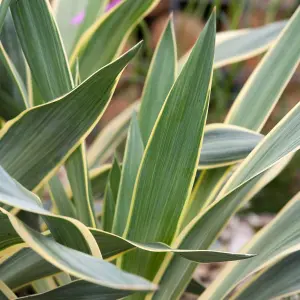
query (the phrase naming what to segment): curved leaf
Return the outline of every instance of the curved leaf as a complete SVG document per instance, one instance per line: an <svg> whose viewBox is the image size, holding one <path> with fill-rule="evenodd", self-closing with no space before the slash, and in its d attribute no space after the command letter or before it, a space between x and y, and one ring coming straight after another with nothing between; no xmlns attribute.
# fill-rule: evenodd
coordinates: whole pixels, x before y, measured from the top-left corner
<svg viewBox="0 0 300 300"><path fill-rule="evenodd" d="M90 168L94 168L101 165L107 161L110 156L114 153L117 147L125 138L127 134L131 116L134 111L138 110L140 106L140 102L135 102L123 111L116 117L109 122L96 138L88 149L87 154L88 164Z"/></svg>
<svg viewBox="0 0 300 300"><path fill-rule="evenodd" d="M78 221L67 217L63 217L52 214L43 208L39 198L27 190L15 181L0 167L0 202L14 208L18 208L26 212L34 213L34 214L42 216L50 229L53 236L61 243L70 247L87 253L91 253L97 256L101 256L99 249L95 241L91 235L87 227Z"/></svg>
<svg viewBox="0 0 300 300"><path fill-rule="evenodd" d="M103 260L72 249L62 245L56 242L52 239L44 236L26 225L4 209L0 208L1 212L7 215L12 225L16 231L29 246L46 260L58 268L67 273L78 278L97 284L120 290L147 291L155 289L155 285L139 277L120 270L113 265Z"/></svg>
<svg viewBox="0 0 300 300"><path fill-rule="evenodd" d="M56 170L78 146L81 142L89 133L95 125L103 113L110 99L118 78L119 74L129 61L136 53L141 45L139 44L119 59L103 68L85 81L71 92L57 100L25 111L11 122L7 123L5 127L0 131L0 163L8 172L12 176L27 188L32 189L38 189ZM30 140L26 137L30 135Z"/></svg>
<svg viewBox="0 0 300 300"><path fill-rule="evenodd" d="M0 280L4 281L10 288L15 289L24 285L28 284L33 281L42 278L61 272L60 270L46 260L44 259L30 248L24 248L10 256L8 259L1 263L0 268ZM1 214L5 216L7 215Z"/></svg>
<svg viewBox="0 0 300 300"><path fill-rule="evenodd" d="M300 248L300 239L299 228L300 222L299 218L300 208L300 193L298 193L271 222L255 235L253 239L242 249L242 252L254 251L260 254L250 262L237 264L228 264L217 277L212 284L203 295L204 299L207 297L211 299L220 299L220 297L225 296L241 281L246 277L268 265L275 261L277 261Z"/></svg>
<svg viewBox="0 0 300 300"><path fill-rule="evenodd" d="M54 299L61 300L75 299L86 300L114 300L123 298L135 292L131 290L123 290L115 289L104 286L94 284L81 280L77 280L70 283L52 290L45 293L39 294L18 298L19 299L29 300L31 299L46 300L50 300Z"/></svg>
<svg viewBox="0 0 300 300"><path fill-rule="evenodd" d="M181 248L186 248L199 249L208 248L218 235L220 231L227 223L229 219L238 209L238 208L252 197L249 193L259 182L267 170L299 149L300 145L300 102L286 116L259 144L239 167L223 188L218 199L206 209L198 214L181 233L173 246ZM172 299L183 292L196 265L194 265L174 257L169 256L170 265L164 264L157 277L163 276L160 282L160 290L156 293L154 298ZM168 265L167 271L163 270Z"/></svg>
<svg viewBox="0 0 300 300"><path fill-rule="evenodd" d="M66 0L62 1L59 1L55 9L55 17L57 21L61 34L62 38L67 54L71 54L73 49L81 35L94 23L95 19L102 15L107 4L108 0L95 1L83 0L71 0L67 1Z"/></svg>
<svg viewBox="0 0 300 300"><path fill-rule="evenodd" d="M286 21L279 21L281 22L276 22L256 28L250 28L230 31L220 32L216 34L216 45L214 63L214 68L219 68L234 63L245 60L262 53L272 46L286 24ZM179 69L181 70L187 59L190 53L188 52L179 60Z"/></svg>
<svg viewBox="0 0 300 300"><path fill-rule="evenodd" d="M300 286L300 274L299 270L300 266L300 250L284 258L270 267L265 270L261 273L235 296L234 295L233 299L247 300L254 299L260 300L269 299L282 299L286 297L291 296L295 293L299 294Z"/></svg>
<svg viewBox="0 0 300 300"><path fill-rule="evenodd" d="M21 1L13 1L10 7L17 33L25 56L32 73L32 75L45 101L50 101L70 91L73 87L73 83L65 53L62 47L60 35L56 27L55 21L51 13L51 9L48 1L32 0L23 0Z"/></svg>
<svg viewBox="0 0 300 300"><path fill-rule="evenodd" d="M227 123L245 127L252 130L260 131L279 99L300 61L300 38L298 35L298 29L300 26L300 9L299 7L281 33L273 46L264 57L249 78L239 94L226 118L225 122Z"/></svg>
<svg viewBox="0 0 300 300"><path fill-rule="evenodd" d="M158 241L165 243L170 243L175 235L177 223L184 205L191 191L194 178L196 174L208 108L212 75L212 68L215 34L215 12L213 14L202 32L184 69L173 86L163 106L155 125L145 150L136 181L127 225L125 231L124 236L139 242ZM154 277L162 257L137 251L133 253L129 253L123 257L122 268L141 275L149 279ZM145 263L146 267L141 268L141 262ZM176 163L173 162L176 157Z"/></svg>
<svg viewBox="0 0 300 300"><path fill-rule="evenodd" d="M228 126L221 124L207 125L206 127L200 156L199 169L215 168L233 164L242 160L251 152L262 139L262 135L237 126Z"/></svg>
<svg viewBox="0 0 300 300"><path fill-rule="evenodd" d="M20 113L27 108L27 102L26 98L27 96L27 92L25 86L21 77L10 59L3 46L0 41L0 60L2 64L5 68L14 86L15 93L10 96L3 90L1 90L1 116L7 120L8 120L16 116Z"/></svg>
<svg viewBox="0 0 300 300"><path fill-rule="evenodd" d="M126 0L121 3L102 18L96 21L83 35L78 42L72 55L70 61L73 66L77 57L79 60L80 74L83 79L87 78L92 73L106 64L113 60L115 56L119 54L123 47L129 35L135 27L143 18L160 0ZM113 39L112 36L112 27L113 29Z"/></svg>

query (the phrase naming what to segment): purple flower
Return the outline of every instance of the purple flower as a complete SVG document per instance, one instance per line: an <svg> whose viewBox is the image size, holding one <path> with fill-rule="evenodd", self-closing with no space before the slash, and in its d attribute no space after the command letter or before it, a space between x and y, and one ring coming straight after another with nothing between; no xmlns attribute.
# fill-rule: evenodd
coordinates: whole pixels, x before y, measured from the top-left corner
<svg viewBox="0 0 300 300"><path fill-rule="evenodd" d="M71 24L74 25L78 25L78 24L82 23L83 19L84 21L85 15L85 11L82 11L80 12L71 19Z"/></svg>
<svg viewBox="0 0 300 300"><path fill-rule="evenodd" d="M105 12L106 10L106 12L110 10L115 6L121 2L123 0L111 0L109 4L107 6Z"/></svg>

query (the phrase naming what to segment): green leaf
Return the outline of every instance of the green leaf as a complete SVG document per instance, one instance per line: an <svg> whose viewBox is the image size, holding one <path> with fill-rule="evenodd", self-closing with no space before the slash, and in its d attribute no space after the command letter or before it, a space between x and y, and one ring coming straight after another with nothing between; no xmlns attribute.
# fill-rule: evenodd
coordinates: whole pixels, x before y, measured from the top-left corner
<svg viewBox="0 0 300 300"><path fill-rule="evenodd" d="M76 214L77 219L86 225L92 227L96 227L95 215L94 210L94 204L93 197L91 193L91 188L89 188L89 181L87 171L86 159L85 150L85 145L83 142L71 155L68 159L65 164L67 172L68 177L72 191Z"/></svg>
<svg viewBox="0 0 300 300"><path fill-rule="evenodd" d="M58 176L59 175L54 175L49 181L48 183L50 187L49 190L51 198L60 215L66 216L74 218L75 216L75 209L73 204L67 195L63 185L60 180Z"/></svg>
<svg viewBox="0 0 300 300"><path fill-rule="evenodd" d="M217 33L216 40L215 52L220 54L221 58L214 61L214 68L217 68L223 65L244 60L261 53L274 44L274 41L282 30L286 22L279 22L253 29L247 29ZM92 144L88 152L88 161L90 167L95 167L100 164L106 162L109 157L113 154L116 148L124 139L127 132L132 111L139 109L139 102L136 102L107 124L107 125L100 133ZM189 54L179 60L179 69L182 69L188 57ZM248 115L248 111L244 112Z"/></svg>
<svg viewBox="0 0 300 300"><path fill-rule="evenodd" d="M3 66L4 66L11 81L14 86L13 95L9 95L3 90L0 91L1 99L1 108L0 106L1 115L4 119L8 120L16 116L20 113L27 108L27 92L25 86L21 77L10 59L3 46L0 41L0 60Z"/></svg>
<svg viewBox="0 0 300 300"><path fill-rule="evenodd" d="M151 252L164 253L172 252L189 260L194 261L205 263L214 262L233 260L248 259L254 256L251 254L245 254L241 255L237 253L232 253L217 251L203 250L198 250L178 249L172 248L167 245L163 243L140 243L134 242L130 240L122 238L116 235L103 231L95 229L90 229L101 250L104 259L108 259L111 260L123 253L130 250L137 248L143 251Z"/></svg>
<svg viewBox="0 0 300 300"><path fill-rule="evenodd" d="M72 280L69 274L63 272L58 274L57 274L54 276L59 285L60 286L68 284L72 282Z"/></svg>
<svg viewBox="0 0 300 300"><path fill-rule="evenodd" d="M126 229L124 236L139 242L152 241L159 241L167 244L172 241L182 209L190 193L197 168L208 107L212 74L212 68L215 34L215 12L203 30L184 69L173 86L158 117L143 156L136 182ZM124 256L122 267L126 270L139 274L149 279L154 277L163 255L151 255L137 251ZM142 268L141 262L145 264Z"/></svg>
<svg viewBox="0 0 300 300"><path fill-rule="evenodd" d="M287 257L281 260L265 270L261 273L251 282L235 296L234 295L233 299L247 300L254 299L260 300L269 299L287 299L285 298L294 294L299 294L300 286L300 274L299 270L300 266L300 251L291 254Z"/></svg>
<svg viewBox="0 0 300 300"><path fill-rule="evenodd" d="M4 0L1 2L0 11L0 33L1 33L3 25L4 25L6 15L7 15L8 10L11 3L11 0Z"/></svg>
<svg viewBox="0 0 300 300"><path fill-rule="evenodd" d="M108 63L120 54L127 39L134 28L143 18L160 0L126 0L102 18L95 22L85 33L80 39L70 59L72 67L74 66L76 58L79 58L80 73L82 78L85 79L98 69Z"/></svg>
<svg viewBox="0 0 300 300"><path fill-rule="evenodd" d="M12 176L27 188L32 189L36 189L51 177L56 170L78 146L94 127L102 115L110 99L118 78L119 74L129 61L136 53L140 47L140 43L113 63L103 68L96 73L71 92L59 99L37 107L27 110L4 127L0 132L0 163L8 172ZM26 130L26 136L23 135Z"/></svg>
<svg viewBox="0 0 300 300"><path fill-rule="evenodd" d="M11 5L11 10L17 32L26 58L34 79L45 101L50 101L70 91L73 87L73 83L65 53L62 47L59 33L56 27L55 21L50 11L50 6L48 1L32 0L23 0L21 1L14 1Z"/></svg>
<svg viewBox="0 0 300 300"><path fill-rule="evenodd" d="M17 299L17 297L9 288L4 282L0 281L0 299L2 300L11 299L9 300L16 299Z"/></svg>
<svg viewBox="0 0 300 300"><path fill-rule="evenodd" d="M109 233L112 229L115 212L116 205L118 192L119 188L121 173L120 167L117 159L115 156L114 160L109 176L104 198L103 211L103 222L102 226L105 231L109 231Z"/></svg>
<svg viewBox="0 0 300 300"><path fill-rule="evenodd" d="M212 172L208 170L203 170L200 175L196 182L192 193L189 199L189 201L185 211L185 215L183 223L181 228L183 228L202 210L215 200L223 184L225 179L230 177L229 175L230 169L227 167L221 167L216 169Z"/></svg>
<svg viewBox="0 0 300 300"><path fill-rule="evenodd" d="M12 225L25 242L35 251L46 260L58 268L67 273L78 278L83 279L92 283L101 285L116 289L138 291L149 291L155 289L156 286L142 278L122 271L113 265L99 258L71 249L56 242L52 239L44 236L40 233L32 229L14 216L3 209L1 207L0 210L8 216Z"/></svg>
<svg viewBox="0 0 300 300"><path fill-rule="evenodd" d="M98 246L87 228L81 223L74 219L64 217L52 214L43 208L40 200L38 197L27 190L17 182L15 181L0 167L0 202L9 206L15 208L41 216L44 220L49 228L53 237L62 244L80 251L93 254L97 256L101 256Z"/></svg>
<svg viewBox="0 0 300 300"><path fill-rule="evenodd" d="M162 253L167 253L171 252L184 258L193 261L205 263L236 260L252 258L254 256L250 254L243 254L223 252L218 251L175 249L169 247L168 245L160 243L138 243L124 239L116 235L103 231L95 229L90 229L92 234L99 246L104 259L113 260L126 252L137 248L143 251ZM28 283L39 278L54 275L61 271L60 269L55 267L38 254L31 249L25 248L17 252L7 259L1 264L0 269L1 272L0 279L6 282L10 286L14 288ZM20 238L11 225L9 230L14 238ZM30 276L25 276L28 271L30 271ZM20 240L15 240L15 243L20 243ZM17 273L13 270L18 269ZM24 264L24 260L26 260L26 264ZM3 232L1 228L0 233Z"/></svg>
<svg viewBox="0 0 300 300"><path fill-rule="evenodd" d="M206 125L203 143L201 150L199 166L201 169L214 168L230 165L238 162L244 159L255 147L263 137L262 135L236 126L228 126L221 124L211 124L207 126Z"/></svg>
<svg viewBox="0 0 300 300"><path fill-rule="evenodd" d="M279 21L256 28L236 30L234 31L228 31L219 33L219 39L217 33L216 40L217 45L215 53L214 67L219 68L229 64L235 63L252 57L260 54L264 52L269 48L273 46L274 42L281 33L283 29L287 22L285 21Z"/></svg>
<svg viewBox="0 0 300 300"><path fill-rule="evenodd" d="M88 164L90 168L94 168L100 166L107 161L107 160L115 151L117 147L126 137L132 114L135 111L139 108L139 102L135 102L123 111L116 117L109 122L96 138L87 150L87 154Z"/></svg>
<svg viewBox="0 0 300 300"><path fill-rule="evenodd" d="M159 41L152 59L144 86L141 98L141 104L139 114L139 124L144 144L146 145L147 143L155 122L167 96L175 80L175 76L177 63L176 43L172 17L171 17L164 30Z"/></svg>
<svg viewBox="0 0 300 300"><path fill-rule="evenodd" d="M273 108L273 104L276 103L278 94L269 91L269 94L265 94L265 85L259 85L261 89L257 90L255 85L246 91L251 95L256 97L251 97L251 108L248 104L249 99L246 93L242 91L240 95L240 101L235 103L232 110L238 118L229 117L231 125L232 124L240 125L236 120L248 120L250 116L249 111L255 103L255 107L260 107L261 104L266 106L257 113L261 116L255 120L255 127L258 129L262 128L266 121L268 116ZM238 192L236 198L237 200L239 195L241 201L248 201L261 189L282 170L286 162L279 163L279 164L265 174L253 180L244 191L242 189L240 195ZM181 282L174 289L174 293L181 293L191 276L196 266L178 260L168 268L167 273L171 272L172 276L177 276L177 279L172 278L174 282ZM284 36L290 36L290 29L296 30L293 24L299 21L299 10L295 13L294 17L288 24L285 31L281 34L273 48L271 53L276 54L280 48L281 52L277 61L271 64L280 64L286 57L285 47L289 47L289 44L296 40L291 41ZM268 60L264 60L258 67L258 71L254 71L255 77L260 75L258 74L264 71L265 66L269 66ZM271 76L265 76L264 83L267 78L272 82L273 78L277 77L282 74L279 72L270 77ZM204 238L201 242L198 238L201 247L211 244L206 242ZM167 288L171 289L172 282L166 280L164 284ZM227 177L221 177L221 178L217 185L222 186ZM250 123L244 123L244 127L251 129L254 129ZM163 270L161 271L157 278L161 278ZM286 45L282 45L281 40L285 40ZM253 86L249 79L248 87ZM269 59L272 59L273 55L268 55ZM284 77L281 84L285 85ZM196 235L193 239L197 240ZM214 177L213 173L210 177ZM168 277L166 275L163 280ZM252 95L251 91L255 92ZM273 75L273 68L271 72ZM233 214L234 210L230 213ZM160 290L163 291L164 287ZM214 174L217 171L213 171ZM278 86L275 87L277 90ZM252 116L256 114L251 114Z"/></svg>
<svg viewBox="0 0 300 300"><path fill-rule="evenodd" d="M207 249L216 238L227 223L231 216L238 210L240 206L250 200L253 194L249 194L255 186L261 184L260 180L264 175L267 170L299 149L300 145L300 103L298 103L285 117L259 144L247 158L237 169L233 175L222 189L217 200L203 211L198 214L180 234L173 246L175 247L193 249ZM167 271L161 269L157 278L163 274L160 284L160 289L155 297L157 299L173 299L182 293L187 285L195 267L195 265L186 262L175 257L174 258L168 257L170 261Z"/></svg>
<svg viewBox="0 0 300 300"><path fill-rule="evenodd" d="M251 28L228 31L220 32L216 34L216 45L214 63L214 68L219 68L234 63L245 60L258 55L264 52L272 46L286 24L286 20L269 24L256 28ZM179 70L181 71L188 58L190 51L179 60Z"/></svg>
<svg viewBox="0 0 300 300"><path fill-rule="evenodd" d="M205 127L203 142L198 169L208 169L231 165L241 161L249 154L263 137L261 134L251 131L241 127L225 124L210 124ZM98 172L100 177L104 178L106 171L105 170L110 167L107 163L104 168L104 169L96 167L91 169L90 173L93 178L98 178ZM94 143L93 147L97 145Z"/></svg>
<svg viewBox="0 0 300 300"><path fill-rule="evenodd" d="M55 9L55 16L62 38L67 54L71 54L73 49L81 35L93 24L96 18L100 17L104 10L109 0L94 1L84 0L65 0L63 1L59 1L57 6Z"/></svg>
<svg viewBox="0 0 300 300"><path fill-rule="evenodd" d="M22 240L17 234L11 225L8 219L5 215L1 214L0 215L0 253L2 258L5 254L5 252L10 252L12 249L14 245L20 244L23 242Z"/></svg>
<svg viewBox="0 0 300 300"><path fill-rule="evenodd" d="M299 250L300 235L298 231L300 223L299 217L300 209L300 193L298 193L283 209L273 220L255 235L252 239L241 251L245 253L249 251L254 251L259 254L250 261L245 263L233 264L228 264L217 277L212 284L203 295L205 300L207 296L210 299L220 299L220 297L227 295L237 284L250 275L273 263L295 251ZM269 299L267 296L265 299Z"/></svg>
<svg viewBox="0 0 300 300"><path fill-rule="evenodd" d="M274 45L261 61L244 86L231 109L225 121L226 123L233 124L257 131L261 130L268 117L279 99L291 77L299 64L300 58L300 38L298 34L298 30L300 26L300 8L298 8L276 41Z"/></svg>
<svg viewBox="0 0 300 300"><path fill-rule="evenodd" d="M135 292L131 290L125 290L115 289L108 287L90 283L86 281L81 280L77 280L68 284L42 294L38 294L19 298L17 299L27 299L50 300L55 299L66 300L70 299L91 300L114 300L123 298Z"/></svg>
<svg viewBox="0 0 300 300"><path fill-rule="evenodd" d="M26 285L35 280L55 274L61 271L53 265L39 255L30 248L24 248L10 256L8 259L1 263L0 268L0 280L4 281L10 288L15 289L22 286Z"/></svg>
<svg viewBox="0 0 300 300"><path fill-rule="evenodd" d="M124 162L122 170L121 177L120 185L117 197L116 206L113 223L112 232L118 235L122 236L126 225L130 208L133 193L134 185L136 180L138 169L140 165L144 151L144 147L140 130L135 112L132 117L131 124L129 131L124 157Z"/></svg>
<svg viewBox="0 0 300 300"><path fill-rule="evenodd" d="M27 83L30 78L30 73L27 67L23 52L17 35L12 17L10 10L9 10L6 16L4 25L1 34L1 41L7 53L13 64L17 70L22 80L22 82ZM3 83L4 79L1 75L1 83Z"/></svg>
<svg viewBox="0 0 300 300"><path fill-rule="evenodd" d="M44 101L49 101L61 96L71 90L74 86L64 49L54 20L46 1L31 1L25 0L20 4L16 5L12 11L18 34L19 34L22 46L38 88ZM88 180L85 158L84 146L80 145L67 160L66 166L70 183L73 190L73 194L77 207L77 215L78 219L87 225L95 227L95 220L93 211L89 179ZM32 36L32 39L27 39L23 36ZM38 47L34 46L36 42Z"/></svg>
<svg viewBox="0 0 300 300"><path fill-rule="evenodd" d="M53 278L49 277L50 278L42 278L33 282L32 281L32 286L36 293L44 293L50 290L57 288L57 285Z"/></svg>
<svg viewBox="0 0 300 300"><path fill-rule="evenodd" d="M105 164L98 168L92 169L89 174L90 178L93 197L96 199L103 197L108 179L109 174L111 169L111 164Z"/></svg>

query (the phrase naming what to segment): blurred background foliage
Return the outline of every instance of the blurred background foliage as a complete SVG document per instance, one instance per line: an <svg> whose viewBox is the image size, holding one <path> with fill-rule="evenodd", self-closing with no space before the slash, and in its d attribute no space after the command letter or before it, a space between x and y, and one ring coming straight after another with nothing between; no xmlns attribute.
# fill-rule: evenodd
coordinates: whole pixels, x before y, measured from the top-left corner
<svg viewBox="0 0 300 300"><path fill-rule="evenodd" d="M162 0L156 8L146 19L141 22L132 35L128 44L127 49L139 40L143 39L145 43L143 49L139 54L139 58L135 60L133 65L127 69L121 79L113 99L98 127L98 131L110 120L117 115L140 96L152 55L169 14L173 12L178 49L178 58L185 54L193 45L202 29L213 7L217 6L217 32L251 27L255 28L273 22L289 18L299 4L299 0L203 0ZM208 123L223 121L226 114L239 91L263 55L219 69L214 72L212 92L208 119ZM247 208L241 212L270 213L277 213L290 197L296 193L299 188L300 176L300 155L299 152L283 173L258 194ZM300 88L300 68L298 68L262 132L266 134L299 100ZM111 1L116 3L121 1Z"/></svg>

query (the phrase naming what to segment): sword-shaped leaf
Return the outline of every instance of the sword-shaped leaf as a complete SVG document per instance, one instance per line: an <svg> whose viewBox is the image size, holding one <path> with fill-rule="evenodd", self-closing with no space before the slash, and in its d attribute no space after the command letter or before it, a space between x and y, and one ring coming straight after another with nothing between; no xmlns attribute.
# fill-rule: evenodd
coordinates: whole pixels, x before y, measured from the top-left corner
<svg viewBox="0 0 300 300"><path fill-rule="evenodd" d="M245 127L251 130L260 131L279 99L300 61L300 39L297 33L300 26L300 8L298 8L278 38L276 42L260 62L243 87L226 118L225 122L227 123Z"/></svg>
<svg viewBox="0 0 300 300"><path fill-rule="evenodd" d="M124 163L122 169L120 184L116 201L116 205L112 229L112 232L118 235L122 236L126 225L129 213L134 186L136 179L139 166L142 159L143 154L144 150L144 146L141 135L139 125L137 119L136 114L133 114L128 136L127 141L124 157Z"/></svg>
<svg viewBox="0 0 300 300"><path fill-rule="evenodd" d="M177 57L175 35L173 25L173 18L171 17L164 30L159 41L152 59L144 86L141 98L141 104L139 112L139 123L144 145L146 145L150 136L152 130L159 113L170 90L175 80L177 64Z"/></svg>
<svg viewBox="0 0 300 300"><path fill-rule="evenodd" d="M36 189L45 182L78 146L94 127L102 115L105 109L108 104L120 73L129 61L136 53L140 47L139 44L119 59L103 68L97 72L68 94L55 101L29 109L7 124L0 132L0 164L7 170L9 174L26 187L30 189Z"/></svg>
<svg viewBox="0 0 300 300"><path fill-rule="evenodd" d="M1 208L0 207L1 212L7 215L13 227L22 239L37 253L54 266L69 274L78 278L83 279L92 283L97 284L116 289L138 291L149 291L155 289L156 286L142 278L122 271L113 265L99 258L75 250L62 245L32 229L13 215Z"/></svg>
<svg viewBox="0 0 300 300"><path fill-rule="evenodd" d="M128 37L137 24L142 20L144 16L153 9L160 0L125 0L102 18L96 21L83 35L79 40L71 57L71 65L74 66L76 59L79 59L80 74L82 79L87 78L92 73L115 58L122 50L125 43Z"/></svg>
<svg viewBox="0 0 300 300"><path fill-rule="evenodd" d="M112 230L113 222L115 213L116 205L120 183L121 171L117 158L115 156L110 172L108 180L104 197L103 211L102 224L102 228L106 231L107 231L111 232Z"/></svg>
<svg viewBox="0 0 300 300"><path fill-rule="evenodd" d="M259 300L270 299L285 299L291 296L299 294L300 288L300 274L299 270L300 266L300 251L298 250L297 252L293 253L286 257L275 263L270 267L266 269L253 278L255 279L239 291L232 299L246 300L255 299Z"/></svg>
<svg viewBox="0 0 300 300"><path fill-rule="evenodd" d="M299 230L300 222L299 218L300 208L300 193L298 193L269 224L255 235L251 240L241 251L245 253L249 251L254 251L260 254L250 262L237 264L228 264L217 277L213 283L203 295L205 300L207 296L210 299L216 299L227 294L242 280L246 277L260 270L273 262L277 261L300 249L300 237Z"/></svg>
<svg viewBox="0 0 300 300"><path fill-rule="evenodd" d="M258 145L241 165L240 165L221 191L219 199L203 211L198 214L185 228L178 237L174 245L180 248L207 249L215 239L227 223L230 218L239 208L242 204L251 199L255 186L262 184L260 181L269 169L280 162L299 149L300 145L300 102L285 117ZM165 299L172 299L183 292L194 269L195 265L186 262L175 257L173 259L169 257L170 263L160 282L160 289L155 297L162 297ZM157 278L163 274L161 270Z"/></svg>
<svg viewBox="0 0 300 300"><path fill-rule="evenodd" d="M81 36L95 21L99 17L103 14L105 7L109 1L107 0L94 1L86 0L67 0L59 1L55 8L55 18L57 22L67 54L70 55L72 51L78 40Z"/></svg>
<svg viewBox="0 0 300 300"><path fill-rule="evenodd" d="M215 32L215 12L213 14L202 32L185 67L172 88L163 106L155 125L145 150L138 174L133 195L128 221L124 236L139 242L157 241L169 244L174 237L179 217L190 193L197 169L209 101L214 50ZM122 267L126 270L140 274L148 279L153 277L163 256L152 255L137 251L124 256ZM139 262L146 264L142 267Z"/></svg>

